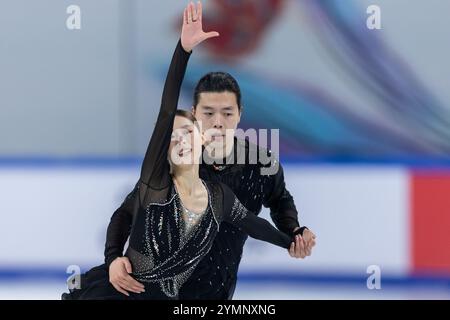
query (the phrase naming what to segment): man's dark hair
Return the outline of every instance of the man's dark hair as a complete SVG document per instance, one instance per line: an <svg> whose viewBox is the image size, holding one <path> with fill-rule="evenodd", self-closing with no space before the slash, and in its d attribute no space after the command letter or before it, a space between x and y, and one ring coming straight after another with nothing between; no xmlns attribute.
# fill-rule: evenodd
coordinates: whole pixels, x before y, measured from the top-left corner
<svg viewBox="0 0 450 320"><path fill-rule="evenodd" d="M211 72L202 77L199 81L195 88L194 95L194 101L193 105L195 109L197 105L198 105L201 93L206 92L213 92L218 93L227 92L231 92L235 94L238 107L240 112L241 108L241 93L240 88L235 78L228 73L224 72Z"/></svg>

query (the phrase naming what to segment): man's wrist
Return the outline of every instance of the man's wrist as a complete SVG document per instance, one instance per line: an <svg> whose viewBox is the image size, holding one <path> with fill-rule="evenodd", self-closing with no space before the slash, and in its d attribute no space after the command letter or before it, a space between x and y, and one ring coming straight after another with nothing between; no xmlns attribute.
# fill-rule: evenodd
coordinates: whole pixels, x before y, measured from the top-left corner
<svg viewBox="0 0 450 320"><path fill-rule="evenodd" d="M303 236L303 234L305 230L310 230L305 226L301 227L298 227L294 229L293 234L294 236L299 235Z"/></svg>

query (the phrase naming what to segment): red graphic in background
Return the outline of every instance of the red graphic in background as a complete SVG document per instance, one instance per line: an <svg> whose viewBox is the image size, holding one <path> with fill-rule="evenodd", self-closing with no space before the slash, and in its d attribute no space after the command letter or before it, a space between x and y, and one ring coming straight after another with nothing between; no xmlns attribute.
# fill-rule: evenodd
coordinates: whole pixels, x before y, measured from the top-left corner
<svg viewBox="0 0 450 320"><path fill-rule="evenodd" d="M430 173L412 173L411 189L412 217L412 259L413 271L436 274L450 275L450 172L432 172Z"/></svg>
<svg viewBox="0 0 450 320"><path fill-rule="evenodd" d="M279 14L282 8L283 0L213 0L208 2L203 11L203 18L204 30L209 31L216 31L220 33L220 37L209 40L205 45L210 54L215 58L223 60L234 58L251 53L258 47L267 29Z"/></svg>

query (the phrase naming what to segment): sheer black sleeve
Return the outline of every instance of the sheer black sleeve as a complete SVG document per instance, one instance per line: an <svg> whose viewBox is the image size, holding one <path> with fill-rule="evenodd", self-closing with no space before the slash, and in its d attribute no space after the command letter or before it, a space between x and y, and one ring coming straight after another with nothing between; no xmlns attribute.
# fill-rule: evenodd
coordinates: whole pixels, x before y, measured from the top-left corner
<svg viewBox="0 0 450 320"><path fill-rule="evenodd" d="M108 227L104 253L105 257L105 263L109 266L114 259L123 255L124 246L130 233L133 220L133 212L137 199L142 199L139 195L148 193L148 188L159 190L166 187L170 178L167 157L168 148L170 143L174 119L177 108L180 90L190 55L182 47L180 40L173 55L164 87L159 114L155 126L149 145L146 152L141 170L140 180L134 189L127 197L120 207L114 212Z"/></svg>
<svg viewBox="0 0 450 320"><path fill-rule="evenodd" d="M185 51L179 41L173 56L166 79L162 96L161 105L159 113L151 139L145 155L140 175L141 187L146 189L151 188L157 190L165 189L169 184L170 174L169 165L167 160L168 148L170 144L174 118L177 109L180 91L182 83L186 70L188 61L191 54Z"/></svg>
<svg viewBox="0 0 450 320"><path fill-rule="evenodd" d="M139 183L137 183L134 189L127 196L119 208L115 211L110 220L107 230L104 254L105 258L105 262L108 267L115 258L123 256L124 247L130 233L133 219L133 212L137 197L137 193L139 190Z"/></svg>
<svg viewBox="0 0 450 320"><path fill-rule="evenodd" d="M251 237L260 240L288 249L294 239L272 226L267 220L260 218L246 209L230 189L226 185L222 184L224 199L224 213L223 220L228 222L234 225Z"/></svg>

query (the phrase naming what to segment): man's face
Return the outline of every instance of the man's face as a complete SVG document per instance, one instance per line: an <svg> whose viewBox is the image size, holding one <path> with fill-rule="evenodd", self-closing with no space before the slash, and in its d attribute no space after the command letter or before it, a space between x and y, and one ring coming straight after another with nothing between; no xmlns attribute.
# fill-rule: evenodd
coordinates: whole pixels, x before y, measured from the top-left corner
<svg viewBox="0 0 450 320"><path fill-rule="evenodd" d="M227 91L222 93L210 92L204 92L200 94L198 104L193 111L197 121L201 122L205 141L205 145L216 150L215 154L219 157L226 154L226 146L233 146L233 139L235 131L240 121L240 116L241 116L237 102L236 95L232 92Z"/></svg>

